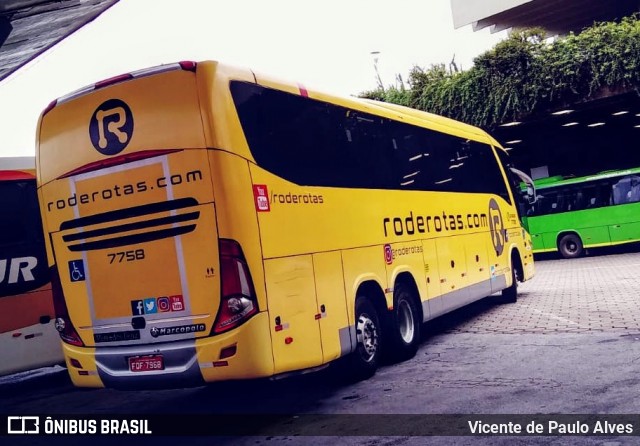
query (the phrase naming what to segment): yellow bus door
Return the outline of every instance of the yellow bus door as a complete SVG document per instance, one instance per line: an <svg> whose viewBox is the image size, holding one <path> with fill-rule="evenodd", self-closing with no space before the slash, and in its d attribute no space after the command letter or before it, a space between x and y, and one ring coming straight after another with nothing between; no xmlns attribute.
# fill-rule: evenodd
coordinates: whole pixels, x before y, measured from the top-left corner
<svg viewBox="0 0 640 446"><path fill-rule="evenodd" d="M328 362L351 352L352 343L356 343L351 338L348 321L347 306L345 294L341 253L337 251L313 254L313 266L316 278L315 282L317 298L317 311L315 318L319 320L323 359L324 363Z"/></svg>
<svg viewBox="0 0 640 446"><path fill-rule="evenodd" d="M322 364L322 354L319 324L315 316L318 312L317 307L312 255L303 255L265 260L265 272L269 317L272 328L272 337L275 374L279 373L316 366Z"/></svg>

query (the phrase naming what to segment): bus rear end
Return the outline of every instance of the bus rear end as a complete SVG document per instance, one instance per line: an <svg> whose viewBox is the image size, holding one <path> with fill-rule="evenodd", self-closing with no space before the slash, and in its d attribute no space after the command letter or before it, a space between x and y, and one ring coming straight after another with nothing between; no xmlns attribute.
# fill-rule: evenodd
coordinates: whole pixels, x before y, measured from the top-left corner
<svg viewBox="0 0 640 446"><path fill-rule="evenodd" d="M59 339L55 331L53 322L54 314L48 270L37 199L36 184L33 158L29 159L27 170L20 167L21 159L0 158L0 372L0 376L46 366L62 363L62 352ZM6 167L16 167L22 170L1 170Z"/></svg>
<svg viewBox="0 0 640 446"><path fill-rule="evenodd" d="M95 84L52 103L41 117L38 146L39 197L51 265L57 328L62 339L66 362L73 381L77 386L130 388L187 386L215 380L264 376L273 372L266 313L261 312L241 245L236 240L219 238L212 175L215 170L213 151L208 150L199 97L199 83L207 81L198 76L195 63L186 62L128 74Z"/></svg>

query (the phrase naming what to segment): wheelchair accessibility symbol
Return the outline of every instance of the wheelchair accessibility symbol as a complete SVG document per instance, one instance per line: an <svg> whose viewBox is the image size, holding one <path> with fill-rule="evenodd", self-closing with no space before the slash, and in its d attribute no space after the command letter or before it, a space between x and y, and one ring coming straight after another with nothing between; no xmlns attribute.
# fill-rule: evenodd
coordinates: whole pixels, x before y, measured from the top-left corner
<svg viewBox="0 0 640 446"><path fill-rule="evenodd" d="M85 276L84 265L82 260L74 260L68 262L69 266L70 278L71 282L85 281Z"/></svg>

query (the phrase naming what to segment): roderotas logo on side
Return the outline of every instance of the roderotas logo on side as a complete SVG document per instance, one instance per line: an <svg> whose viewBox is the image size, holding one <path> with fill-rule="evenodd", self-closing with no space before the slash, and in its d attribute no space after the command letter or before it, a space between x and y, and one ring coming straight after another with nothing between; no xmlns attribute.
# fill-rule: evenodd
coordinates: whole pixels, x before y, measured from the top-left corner
<svg viewBox="0 0 640 446"><path fill-rule="evenodd" d="M497 255L498 257L503 253L505 244L504 235L504 227L500 209L496 200L492 198L489 203L489 223L492 242Z"/></svg>
<svg viewBox="0 0 640 446"><path fill-rule="evenodd" d="M119 99L109 99L98 106L91 117L89 125L89 133L91 141L95 149L104 155L112 156L119 153L124 150L130 141L134 130L134 123L132 111L128 105L123 101Z"/></svg>

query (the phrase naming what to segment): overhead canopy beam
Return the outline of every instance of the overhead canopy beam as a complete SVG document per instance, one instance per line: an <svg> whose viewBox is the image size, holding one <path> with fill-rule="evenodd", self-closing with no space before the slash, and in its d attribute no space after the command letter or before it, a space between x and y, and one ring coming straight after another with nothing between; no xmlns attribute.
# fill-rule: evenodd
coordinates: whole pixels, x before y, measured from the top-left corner
<svg viewBox="0 0 640 446"><path fill-rule="evenodd" d="M9 36L13 28L9 20L4 16L0 16L0 46L2 46Z"/></svg>
<svg viewBox="0 0 640 446"><path fill-rule="evenodd" d="M0 81L93 20L119 0L0 0Z"/></svg>
<svg viewBox="0 0 640 446"><path fill-rule="evenodd" d="M452 14L455 28L472 25L474 30L478 30L488 27L494 32L510 28L543 27L551 34L565 34L571 31L578 32L596 22L617 20L640 10L640 0L617 0L613 1L591 0L491 0L451 0Z"/></svg>

